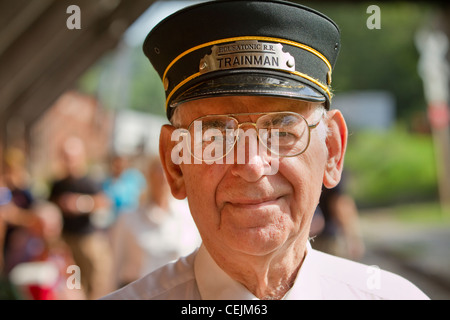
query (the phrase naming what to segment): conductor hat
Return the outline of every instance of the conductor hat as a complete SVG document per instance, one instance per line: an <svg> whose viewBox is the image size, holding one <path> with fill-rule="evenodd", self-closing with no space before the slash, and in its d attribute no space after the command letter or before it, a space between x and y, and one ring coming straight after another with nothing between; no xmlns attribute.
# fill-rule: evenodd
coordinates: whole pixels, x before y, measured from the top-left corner
<svg viewBox="0 0 450 320"><path fill-rule="evenodd" d="M217 96L242 95L283 97L321 103L329 110L332 97L331 87L332 73L340 47L340 33L336 24L325 15L308 7L291 2L275 0L263 1L239 0L221 0L202 3L185 8L169 16L152 29L144 42L143 51L161 77L166 95L166 109L169 120L175 108L182 103L193 100Z"/></svg>

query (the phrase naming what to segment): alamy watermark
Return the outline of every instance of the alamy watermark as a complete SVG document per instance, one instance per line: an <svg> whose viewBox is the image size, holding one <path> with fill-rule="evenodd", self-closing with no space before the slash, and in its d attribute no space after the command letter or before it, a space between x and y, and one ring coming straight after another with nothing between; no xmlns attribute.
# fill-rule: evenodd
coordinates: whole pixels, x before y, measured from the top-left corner
<svg viewBox="0 0 450 320"><path fill-rule="evenodd" d="M366 273L370 275L368 276L366 281L366 285L369 290L377 290L381 289L381 270L379 266L375 265L367 266Z"/></svg>
<svg viewBox="0 0 450 320"><path fill-rule="evenodd" d="M81 289L81 270L79 266L75 265L71 265L67 267L66 272L66 273L71 275L67 277L66 283L66 287L71 290L76 289Z"/></svg>
<svg viewBox="0 0 450 320"><path fill-rule="evenodd" d="M381 29L381 10L379 6L375 5L371 5L367 7L366 13L371 15L367 18L366 23L366 25L369 30L377 29Z"/></svg>
<svg viewBox="0 0 450 320"><path fill-rule="evenodd" d="M75 5L71 5L67 7L66 13L71 15L67 18L66 23L66 25L69 30L80 29L81 29L81 10L79 6Z"/></svg>

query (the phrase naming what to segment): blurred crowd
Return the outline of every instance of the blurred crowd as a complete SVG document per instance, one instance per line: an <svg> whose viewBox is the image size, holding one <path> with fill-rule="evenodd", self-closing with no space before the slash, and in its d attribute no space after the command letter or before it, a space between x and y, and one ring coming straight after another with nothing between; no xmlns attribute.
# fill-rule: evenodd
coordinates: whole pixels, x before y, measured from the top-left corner
<svg viewBox="0 0 450 320"><path fill-rule="evenodd" d="M132 158L122 155L111 155L106 173L100 177L91 174L89 159L84 142L76 137L69 137L61 144L59 155L62 161L64 174L48 181L49 193L44 197L33 194L33 178L27 170L27 160L23 150L12 148L5 150L0 180L0 299L48 300L53 299L96 299L138 278L168 262L191 252L200 245L200 238L193 222L186 202L173 199L158 157L150 157L136 164Z"/></svg>

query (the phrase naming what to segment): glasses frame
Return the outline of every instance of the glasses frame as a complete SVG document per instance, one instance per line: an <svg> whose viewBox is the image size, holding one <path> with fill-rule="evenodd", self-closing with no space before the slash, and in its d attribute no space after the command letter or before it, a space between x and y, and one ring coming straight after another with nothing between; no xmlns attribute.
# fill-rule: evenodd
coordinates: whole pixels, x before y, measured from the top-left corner
<svg viewBox="0 0 450 320"><path fill-rule="evenodd" d="M228 117L233 119L237 122L237 127L234 131L238 131L242 126L247 125L251 125L255 128L257 135L257 139L263 144L266 149L280 157L295 157L300 155L304 153L308 148L310 144L311 138L311 130L315 129L319 124L323 118L324 110L323 110L318 121L314 124L310 125L304 116L298 113L290 111L263 112L245 113L217 114L211 114L199 117L193 120L188 126L184 134L190 133L190 129L193 124L197 121L201 121L201 119L212 117ZM259 133L259 129L256 122L258 121L261 116L268 115L272 114L292 114L296 116L300 116L306 124L308 129L308 137L307 142L305 148L301 151L295 154L291 155L281 155L277 152L275 152L265 144L261 138ZM195 159L199 160L203 162L214 162L224 158L233 150L238 140L239 135L235 134L234 137L234 141L229 151L228 151L223 155L213 160L208 160L200 159L192 152L190 144L188 146L188 150L191 156ZM247 116L251 116L253 115L261 115L254 122L250 121L241 122L235 117Z"/></svg>

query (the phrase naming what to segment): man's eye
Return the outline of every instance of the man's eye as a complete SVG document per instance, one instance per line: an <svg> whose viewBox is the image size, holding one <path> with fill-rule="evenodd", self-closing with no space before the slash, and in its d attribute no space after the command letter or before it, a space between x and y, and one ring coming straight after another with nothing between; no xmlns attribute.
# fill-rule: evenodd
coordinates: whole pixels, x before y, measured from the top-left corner
<svg viewBox="0 0 450 320"><path fill-rule="evenodd" d="M218 143L222 143L225 139L224 135L218 132L219 130L208 130L211 132L206 131L203 135L202 138L202 142L205 143L213 143L211 142Z"/></svg>
<svg viewBox="0 0 450 320"><path fill-rule="evenodd" d="M295 136L291 133L289 132L280 131L276 132L272 132L269 137L272 138L294 138Z"/></svg>
<svg viewBox="0 0 450 320"><path fill-rule="evenodd" d="M278 132L273 132L269 134L268 138L268 142L273 143L284 144L295 143L297 139L296 135L290 132L284 131L276 131Z"/></svg>
<svg viewBox="0 0 450 320"><path fill-rule="evenodd" d="M221 142L225 139L224 138L223 136L212 136L208 137L205 137L203 141L206 142Z"/></svg>

